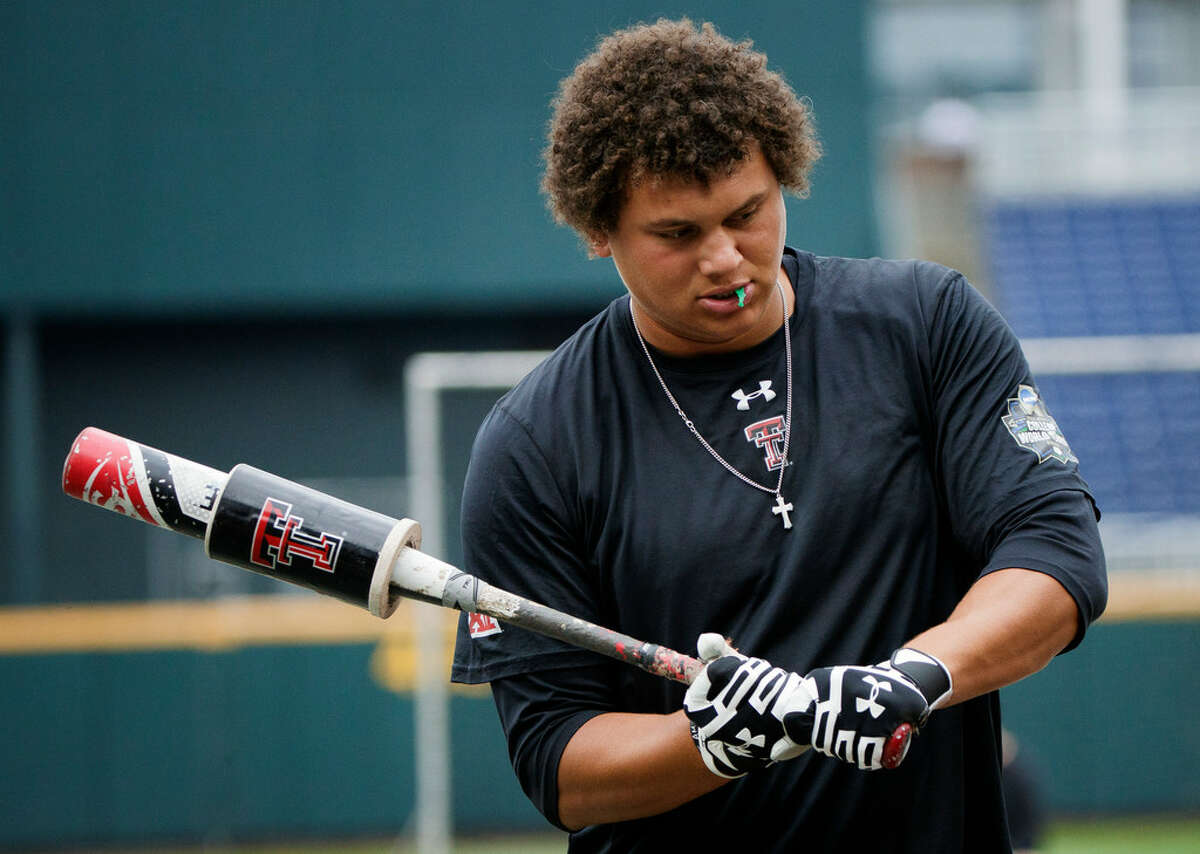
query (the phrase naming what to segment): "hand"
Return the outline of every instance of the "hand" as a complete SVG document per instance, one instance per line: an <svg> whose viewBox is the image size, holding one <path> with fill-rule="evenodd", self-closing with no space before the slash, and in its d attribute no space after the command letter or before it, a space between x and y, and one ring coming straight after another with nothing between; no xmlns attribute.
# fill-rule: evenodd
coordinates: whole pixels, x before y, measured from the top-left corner
<svg viewBox="0 0 1200 854"><path fill-rule="evenodd" d="M909 731L915 735L925 723L932 709L951 694L950 673L941 662L925 653L905 648L896 651L890 660L874 666L842 666L818 668L803 678L809 693L817 699L814 703L792 703L783 713L784 730L792 741L807 742L818 752L844 760L864 770L897 767L907 754Z"/></svg>
<svg viewBox="0 0 1200 854"><path fill-rule="evenodd" d="M685 694L684 707L691 724L692 736L706 765L713 773L726 778L740 777L751 771L797 756L807 750L807 735L798 743L787 736L782 725L784 709L811 705L814 700L806 691L799 675L772 666L763 659L746 657L731 647L725 639L714 633L704 633L698 640L698 653L707 664Z"/></svg>

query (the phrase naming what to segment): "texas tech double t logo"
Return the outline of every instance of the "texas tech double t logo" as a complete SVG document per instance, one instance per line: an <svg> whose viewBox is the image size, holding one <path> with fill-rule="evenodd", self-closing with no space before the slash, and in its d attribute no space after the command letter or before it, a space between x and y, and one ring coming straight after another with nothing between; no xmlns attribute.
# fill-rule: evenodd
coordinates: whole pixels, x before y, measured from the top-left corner
<svg viewBox="0 0 1200 854"><path fill-rule="evenodd" d="M343 538L321 531L304 531L302 517L292 515L292 504L268 497L264 502L255 529L251 552L251 562L268 569L274 569L276 565L291 566L294 558L301 558L310 562L314 568L332 573L343 542Z"/></svg>
<svg viewBox="0 0 1200 854"><path fill-rule="evenodd" d="M783 451L785 437L784 432L784 416L776 416L749 425L743 430L746 440L753 443L758 447L764 450L764 461L768 471L778 471L784 462Z"/></svg>

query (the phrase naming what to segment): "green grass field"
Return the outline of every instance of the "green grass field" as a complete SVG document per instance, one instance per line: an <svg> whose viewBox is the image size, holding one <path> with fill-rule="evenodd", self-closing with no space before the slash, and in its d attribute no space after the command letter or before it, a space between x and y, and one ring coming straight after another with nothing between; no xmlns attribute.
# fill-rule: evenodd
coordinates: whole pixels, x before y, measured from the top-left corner
<svg viewBox="0 0 1200 854"><path fill-rule="evenodd" d="M1116 819L1077 820L1057 823L1051 827L1043 851L1047 854L1200 854L1200 818L1181 818L1129 817Z"/></svg>
<svg viewBox="0 0 1200 854"><path fill-rule="evenodd" d="M1059 821L1051 826L1048 839L1039 854L1200 854L1200 817L1124 817ZM197 854L202 850L204 854L415 854L415 845L403 841L387 840L283 844L243 846L138 850L126 852L110 851L106 854ZM563 854L566 850L566 837L562 834L530 835L459 839L454 846L454 854Z"/></svg>

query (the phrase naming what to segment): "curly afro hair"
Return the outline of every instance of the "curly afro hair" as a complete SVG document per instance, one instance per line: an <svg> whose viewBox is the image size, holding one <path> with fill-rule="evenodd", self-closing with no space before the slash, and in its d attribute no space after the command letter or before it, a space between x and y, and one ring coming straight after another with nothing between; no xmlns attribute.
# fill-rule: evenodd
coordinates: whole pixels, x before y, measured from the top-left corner
<svg viewBox="0 0 1200 854"><path fill-rule="evenodd" d="M549 126L542 186L554 217L586 238L614 230L627 189L646 175L678 176L704 184L731 173L758 145L782 187L800 197L808 194L808 172L821 154L808 104L797 96L778 73L766 69L766 55L753 50L750 40L734 44L707 22L697 28L689 19L636 26L610 34L561 82Z"/></svg>

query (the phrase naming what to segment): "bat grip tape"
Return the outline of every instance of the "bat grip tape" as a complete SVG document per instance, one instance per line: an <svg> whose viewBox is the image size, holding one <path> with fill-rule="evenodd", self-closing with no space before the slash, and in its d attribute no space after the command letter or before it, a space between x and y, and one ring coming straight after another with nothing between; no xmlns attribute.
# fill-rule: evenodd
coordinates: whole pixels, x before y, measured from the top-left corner
<svg viewBox="0 0 1200 854"><path fill-rule="evenodd" d="M381 548L373 571L368 593L367 609L372 615L386 619L394 613L403 597L391 587L391 582L394 563L404 548L420 549L421 540L421 529L419 523L407 518L398 520L389 533Z"/></svg>

